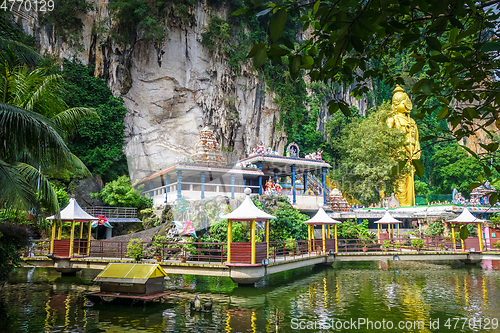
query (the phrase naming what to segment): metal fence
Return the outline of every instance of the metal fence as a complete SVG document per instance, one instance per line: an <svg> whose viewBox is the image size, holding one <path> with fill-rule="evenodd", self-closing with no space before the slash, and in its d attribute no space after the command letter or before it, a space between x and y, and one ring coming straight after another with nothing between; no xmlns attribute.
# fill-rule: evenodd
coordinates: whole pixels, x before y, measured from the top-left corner
<svg viewBox="0 0 500 333"><path fill-rule="evenodd" d="M402 252L433 251L467 251L472 249L467 248L467 241L463 243L459 238L455 239L455 248L454 250L452 237L434 236L397 237L386 239L338 239L337 247L338 251L335 251L335 239L325 239L325 249L327 253L377 252L394 251ZM159 251L152 246L153 242L142 242L142 259L156 259L162 261L180 261L183 256L191 262L216 263L222 264L227 261L227 243L187 242L183 243L173 242L164 243ZM310 241L306 240L269 241L269 263L286 260L314 256L323 252L323 239L315 239ZM131 259L127 254L128 241L91 241L90 255L82 254L75 254L74 257L88 257L102 259ZM24 257L45 256L50 252L50 239L39 239L30 241L30 245L21 252ZM483 240L484 251L491 251L500 252L500 248ZM479 247L473 249L479 252ZM422 245L417 246L418 242Z"/></svg>
<svg viewBox="0 0 500 333"><path fill-rule="evenodd" d="M83 210L89 214L95 217L102 215L108 218L137 218L137 208L131 207L118 207L96 206L91 207L83 207Z"/></svg>

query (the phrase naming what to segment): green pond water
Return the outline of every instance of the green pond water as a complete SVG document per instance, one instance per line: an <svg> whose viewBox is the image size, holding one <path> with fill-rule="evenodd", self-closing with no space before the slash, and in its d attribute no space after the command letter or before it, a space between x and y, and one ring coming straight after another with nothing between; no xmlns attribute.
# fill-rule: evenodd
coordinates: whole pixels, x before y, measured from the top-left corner
<svg viewBox="0 0 500 333"><path fill-rule="evenodd" d="M463 265L458 263L397 262L339 263L331 267L320 266L272 275L254 287L240 287L227 278L185 276L170 276L165 288L179 292L161 302L136 305L94 304L85 299L85 293L99 289L92 281L99 271L85 269L75 277L62 277L51 268L18 269L3 288L0 297L0 332L390 332L500 332L500 263L496 261L485 261L480 265ZM204 302L213 297L213 313L194 313L189 310L189 301L197 294Z"/></svg>

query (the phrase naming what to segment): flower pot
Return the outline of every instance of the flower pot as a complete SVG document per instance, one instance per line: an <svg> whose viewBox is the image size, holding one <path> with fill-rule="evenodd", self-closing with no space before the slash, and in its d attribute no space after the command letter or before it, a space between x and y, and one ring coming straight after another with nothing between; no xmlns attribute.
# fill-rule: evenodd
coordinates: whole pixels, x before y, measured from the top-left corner
<svg viewBox="0 0 500 333"><path fill-rule="evenodd" d="M156 260L157 262L161 262L162 261L162 257L160 256L156 256Z"/></svg>
<svg viewBox="0 0 500 333"><path fill-rule="evenodd" d="M301 251L297 251L296 254L297 255L301 255Z"/></svg>
<svg viewBox="0 0 500 333"><path fill-rule="evenodd" d="M366 247L364 247L362 248L363 252L367 252L368 250L368 248Z"/></svg>
<svg viewBox="0 0 500 333"><path fill-rule="evenodd" d="M187 259L186 257L181 257L180 259L181 263L186 263Z"/></svg>
<svg viewBox="0 0 500 333"><path fill-rule="evenodd" d="M293 251L289 251L289 256L293 256L294 254L294 252Z"/></svg>

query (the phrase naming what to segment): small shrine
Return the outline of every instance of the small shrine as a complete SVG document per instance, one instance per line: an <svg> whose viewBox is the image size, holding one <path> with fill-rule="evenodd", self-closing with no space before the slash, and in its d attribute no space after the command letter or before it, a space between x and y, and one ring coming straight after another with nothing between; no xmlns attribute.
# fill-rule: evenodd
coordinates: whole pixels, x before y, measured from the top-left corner
<svg viewBox="0 0 500 333"><path fill-rule="evenodd" d="M299 154L300 150L298 145L294 142L288 145L286 152L286 156L291 157L299 157Z"/></svg>
<svg viewBox="0 0 500 333"><path fill-rule="evenodd" d="M489 196L491 193L496 191L496 189L492 186L490 184L487 180L485 184L478 187L474 189L470 196L470 204L473 205L490 205L489 202Z"/></svg>
<svg viewBox="0 0 500 333"><path fill-rule="evenodd" d="M218 165L222 165L222 156L221 152L220 147L212 130L206 125L200 132L196 143L194 148L195 152L192 157L192 159L195 163L199 164Z"/></svg>
<svg viewBox="0 0 500 333"><path fill-rule="evenodd" d="M335 188L330 191L329 197L328 195L327 200L327 205L330 206L330 209L335 212L340 211L351 211L351 208L347 201L343 196L341 191L336 188Z"/></svg>
<svg viewBox="0 0 500 333"><path fill-rule="evenodd" d="M269 195L281 195L282 193L282 187L280 184L278 178L274 183L271 178L270 176L268 180L266 183L265 191L264 194Z"/></svg>

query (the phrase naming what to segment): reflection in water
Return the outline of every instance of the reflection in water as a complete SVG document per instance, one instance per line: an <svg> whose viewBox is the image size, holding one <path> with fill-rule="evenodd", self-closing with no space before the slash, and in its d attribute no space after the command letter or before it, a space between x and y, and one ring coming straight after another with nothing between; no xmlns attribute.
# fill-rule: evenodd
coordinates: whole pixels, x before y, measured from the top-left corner
<svg viewBox="0 0 500 333"><path fill-rule="evenodd" d="M109 305L93 304L84 298L84 293L99 289L91 280L99 271L84 271L80 277L62 278L45 269L37 269L32 276L32 283L26 283L27 270L20 270L3 289L0 300L0 326L7 332L210 332L291 332L295 327L291 319L309 321L358 321L361 317L371 321L390 320L395 323L405 320L424 323L424 329L405 329L406 332L431 332L428 322L440 319L440 331L449 331L444 325L446 320L454 317L479 319L498 318L500 311L500 297L497 290L500 285L500 272L494 269L485 270L480 267L454 267L443 265L408 266L386 265L381 270L379 265L357 265L350 263L333 268L311 269L288 272L281 277L277 274L268 278L256 288L237 287L230 280L223 278L184 276L171 276L167 284L169 289L176 289L179 293L166 299L164 303L150 303L145 306ZM189 303L196 293L204 301L214 298L213 313L200 313L190 311ZM461 332L491 332L496 330L467 328L454 330ZM361 328L356 331L368 332L374 329ZM318 328L303 331L319 332L324 331ZM495 262L486 267L499 267Z"/></svg>

